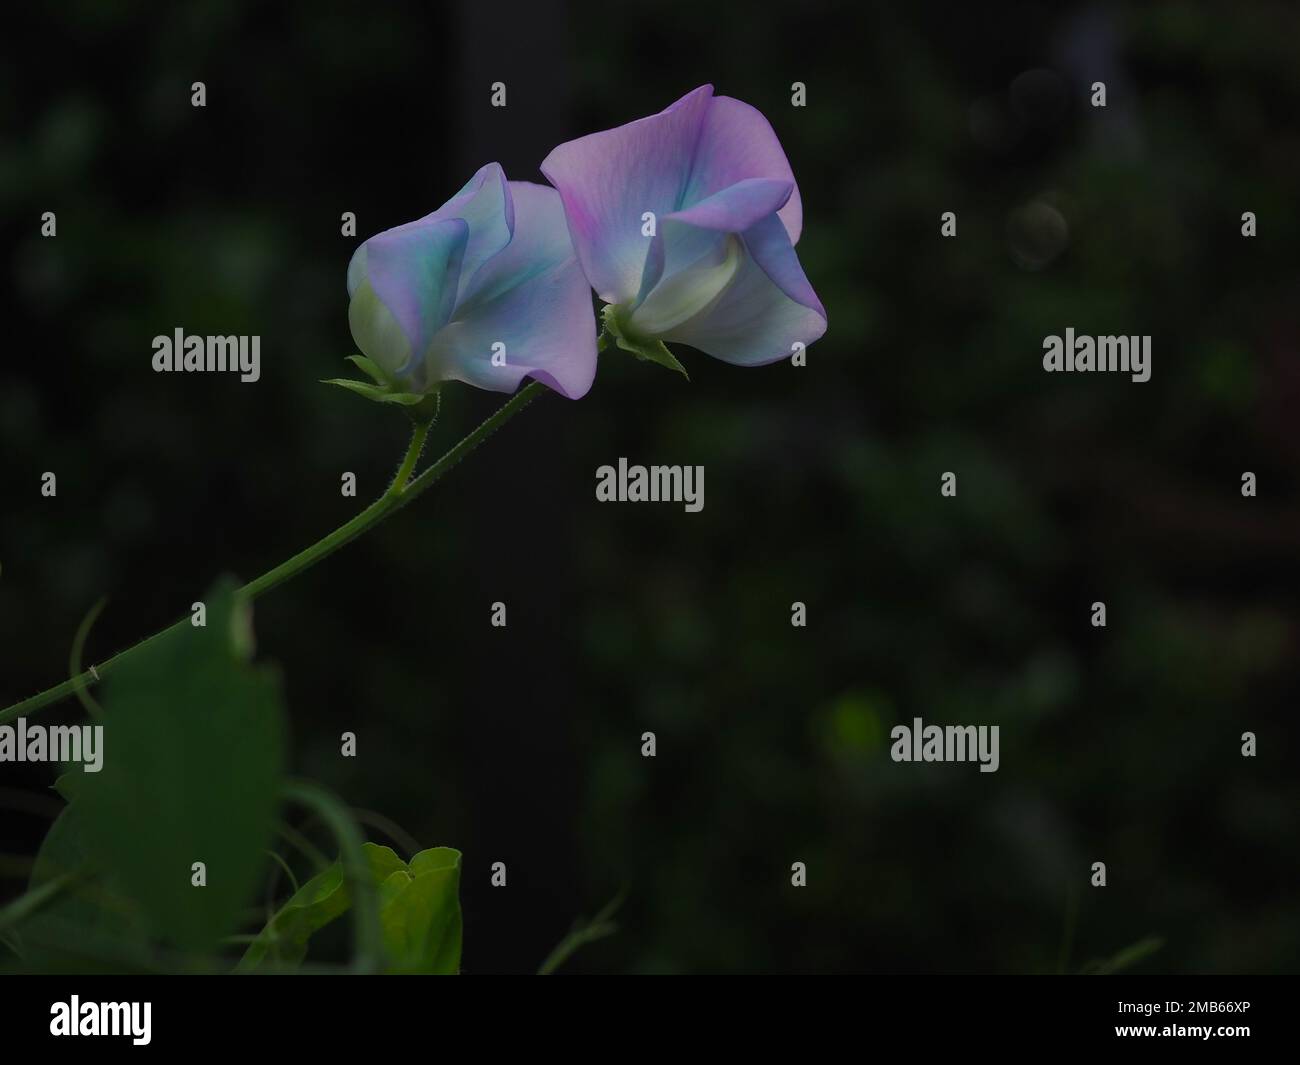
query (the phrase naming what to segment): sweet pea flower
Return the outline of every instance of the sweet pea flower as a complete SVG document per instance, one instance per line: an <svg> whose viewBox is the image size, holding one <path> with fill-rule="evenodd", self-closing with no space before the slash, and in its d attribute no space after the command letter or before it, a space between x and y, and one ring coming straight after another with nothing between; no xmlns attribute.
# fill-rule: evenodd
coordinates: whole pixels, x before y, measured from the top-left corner
<svg viewBox="0 0 1300 1065"><path fill-rule="evenodd" d="M801 200L789 163L769 122L756 109L704 85L658 114L559 145L543 162L541 170L559 192L580 266L606 307L604 323L621 347L680 368L661 341L684 342L731 364L759 365L790 357L797 344L809 344L826 332L826 315L794 252L802 224Z"/></svg>
<svg viewBox="0 0 1300 1065"><path fill-rule="evenodd" d="M558 194L550 187L508 180L498 163L482 166L461 191L428 216L369 237L354 253L347 272L350 329L364 357L352 359L375 380L374 386L360 381L333 381L376 400L417 406L444 381L456 380L494 391L513 391L524 377L531 377L570 399L581 398L591 386L596 364L595 327L590 290L575 259Z"/></svg>

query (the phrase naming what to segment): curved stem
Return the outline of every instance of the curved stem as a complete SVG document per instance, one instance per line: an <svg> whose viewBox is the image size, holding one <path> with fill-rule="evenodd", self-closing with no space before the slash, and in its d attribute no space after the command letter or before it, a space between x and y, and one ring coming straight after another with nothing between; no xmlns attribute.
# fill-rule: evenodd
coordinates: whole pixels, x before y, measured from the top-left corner
<svg viewBox="0 0 1300 1065"><path fill-rule="evenodd" d="M315 811L334 833L340 849L340 861L351 896L356 947L352 971L364 973L375 973L383 970L385 962L385 948L379 912L378 892L363 847L362 837L344 805L330 793L311 782L290 780L285 787L285 797Z"/></svg>
<svg viewBox="0 0 1300 1065"><path fill-rule="evenodd" d="M79 873L69 872L56 877L25 893L0 910L0 932L4 932L10 927L20 923L74 885L79 878Z"/></svg>
<svg viewBox="0 0 1300 1065"><path fill-rule="evenodd" d="M250 602L311 567L361 535L423 493L542 392L545 386L532 381L430 466L412 479L412 474L423 450L429 427L428 423L417 424L405 456L391 485L379 499L320 540L241 588L238 593ZM191 622L187 617L61 683L0 711L0 725L49 705L77 691L92 686L124 658Z"/></svg>
<svg viewBox="0 0 1300 1065"><path fill-rule="evenodd" d="M426 421L415 422L410 444L402 463L391 484L386 494L400 493L408 483L423 450L432 422Z"/></svg>

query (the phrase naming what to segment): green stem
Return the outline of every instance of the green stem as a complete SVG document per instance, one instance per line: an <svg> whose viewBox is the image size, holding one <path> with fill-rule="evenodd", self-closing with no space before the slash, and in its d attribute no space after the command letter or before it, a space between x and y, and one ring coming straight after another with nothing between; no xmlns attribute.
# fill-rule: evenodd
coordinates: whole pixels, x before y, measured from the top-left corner
<svg viewBox="0 0 1300 1065"><path fill-rule="evenodd" d="M309 568L360 536L427 490L545 389L540 383L531 382L418 476L411 478L427 438L429 423L417 424L410 445L393 481L383 496L338 528L307 548L241 588L239 594L250 602ZM126 657L190 623L187 617L62 683L0 711L0 725L36 711L97 682Z"/></svg>
<svg viewBox="0 0 1300 1065"><path fill-rule="evenodd" d="M294 848L313 865L313 874L324 870L330 865L330 861L319 848L314 845L309 838L298 829L284 821L280 821L276 827L277 834Z"/></svg>
<svg viewBox="0 0 1300 1065"><path fill-rule="evenodd" d="M400 467L386 494L400 493L406 486L423 451L432 422L422 421L415 423L410 444Z"/></svg>
<svg viewBox="0 0 1300 1065"><path fill-rule="evenodd" d="M354 972L375 973L384 970L386 955L379 911L378 893L363 847L363 840L346 807L329 792L310 782L290 780L285 787L285 798L312 809L329 826L339 844L341 866L351 894L356 945L353 964Z"/></svg>
<svg viewBox="0 0 1300 1065"><path fill-rule="evenodd" d="M20 924L33 914L70 888L78 878L78 873L70 872L59 876L22 895L0 910L0 932L6 932L10 927Z"/></svg>
<svg viewBox="0 0 1300 1065"><path fill-rule="evenodd" d="M578 922L567 936L556 946L539 967L537 975L551 975L574 953L583 946L614 934L617 930L617 926L611 919L622 903L625 894L621 891L589 922Z"/></svg>

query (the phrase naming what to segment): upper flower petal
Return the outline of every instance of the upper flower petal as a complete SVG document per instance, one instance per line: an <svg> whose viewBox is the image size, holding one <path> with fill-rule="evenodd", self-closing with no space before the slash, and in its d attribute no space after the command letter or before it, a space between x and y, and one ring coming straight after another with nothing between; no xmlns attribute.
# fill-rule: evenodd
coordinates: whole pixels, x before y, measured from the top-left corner
<svg viewBox="0 0 1300 1065"><path fill-rule="evenodd" d="M689 207L745 179L762 179L791 184L791 194L779 213L793 244L797 244L801 233L802 219L801 200L790 165L775 132L767 118L757 108L730 97L721 96L713 98L707 111L682 204Z"/></svg>
<svg viewBox="0 0 1300 1065"><path fill-rule="evenodd" d="M746 179L728 186L690 207L665 215L650 246L636 303L639 310L649 299L660 300L661 293L655 291L664 277L671 279L677 274L711 260L717 260L723 254L722 243L728 234L743 232L768 215L776 213L787 204L794 190L794 182L789 180Z"/></svg>
<svg viewBox="0 0 1300 1065"><path fill-rule="evenodd" d="M578 399L590 389L595 373L597 356L595 323L589 286L575 257L558 192L553 189L525 182L511 182L508 187L514 202L514 231L512 241L478 270L453 318L436 336L428 354L429 377L460 380L478 387L499 391L513 391L524 377L534 378L568 398ZM504 358L504 365L493 365L494 352Z"/></svg>
<svg viewBox="0 0 1300 1065"><path fill-rule="evenodd" d="M511 241L515 223L513 201L507 179L501 165L494 162L482 166L459 192L442 206L412 225L450 219L461 219L468 225L468 237L463 255L456 301L463 299L476 274L485 264Z"/></svg>
<svg viewBox="0 0 1300 1065"><path fill-rule="evenodd" d="M649 242L642 234L643 214L648 211L660 216L680 209L712 94L712 86L706 85L691 92L659 114L562 144L553 150L542 163L541 170L561 195L572 241L583 270L602 301L624 304L638 295Z"/></svg>

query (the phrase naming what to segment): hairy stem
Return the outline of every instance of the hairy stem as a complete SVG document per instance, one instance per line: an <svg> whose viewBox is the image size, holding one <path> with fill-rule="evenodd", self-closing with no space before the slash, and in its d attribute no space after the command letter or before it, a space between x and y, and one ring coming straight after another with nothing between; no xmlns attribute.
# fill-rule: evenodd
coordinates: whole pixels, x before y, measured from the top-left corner
<svg viewBox="0 0 1300 1065"><path fill-rule="evenodd" d="M298 575L360 536L427 490L545 389L541 384L531 381L493 414L422 472L412 478L428 434L429 423L417 424L405 456L391 485L379 499L345 523L310 546L241 588L238 594L249 602ZM36 711L95 684L126 657L190 623L187 617L124 650L103 662L0 712L0 725Z"/></svg>

